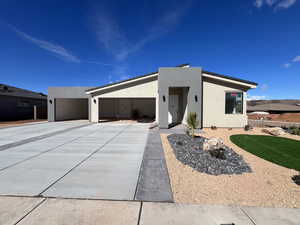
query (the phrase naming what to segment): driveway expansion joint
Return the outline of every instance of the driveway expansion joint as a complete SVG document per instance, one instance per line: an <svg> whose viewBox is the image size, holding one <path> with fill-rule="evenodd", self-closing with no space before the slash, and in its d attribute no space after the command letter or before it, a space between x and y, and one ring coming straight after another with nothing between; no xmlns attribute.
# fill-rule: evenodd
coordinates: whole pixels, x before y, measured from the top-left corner
<svg viewBox="0 0 300 225"><path fill-rule="evenodd" d="M111 138L98 148L74 166L69 170L62 176L56 180L52 183L46 188L41 192L37 195L41 196L54 185L70 173L83 163L90 158L95 154L98 152L114 139L127 129L127 128L131 126L132 125L128 125Z"/></svg>
<svg viewBox="0 0 300 225"><path fill-rule="evenodd" d="M0 151L2 151L10 149L10 148L18 146L32 142L40 140L53 136L70 131L76 129L86 127L91 125L91 123L90 123L82 125L73 127L72 127L65 129L53 132L50 133L37 136L24 139L16 142L3 145L0 146Z"/></svg>
<svg viewBox="0 0 300 225"><path fill-rule="evenodd" d="M242 212L246 215L253 224L253 225L257 225L256 224L253 218L249 215L247 213L242 207L239 207Z"/></svg>
<svg viewBox="0 0 300 225"><path fill-rule="evenodd" d="M35 206L28 212L23 216L15 223L12 225L17 225L19 223L25 218L30 215L33 211L42 205L47 199L45 198L43 199Z"/></svg>

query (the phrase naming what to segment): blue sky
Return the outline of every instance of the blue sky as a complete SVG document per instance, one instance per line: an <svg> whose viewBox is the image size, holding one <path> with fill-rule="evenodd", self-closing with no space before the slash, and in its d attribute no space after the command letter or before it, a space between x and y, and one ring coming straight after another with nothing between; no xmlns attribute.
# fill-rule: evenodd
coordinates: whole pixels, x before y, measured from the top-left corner
<svg viewBox="0 0 300 225"><path fill-rule="evenodd" d="M0 5L0 82L46 93L48 86L96 86L156 71L158 67L173 66L184 63L189 63L193 66L199 66L206 70L250 80L260 84L258 88L249 92L250 98L263 99L271 99L300 98L299 84L300 80L300 0L180 0L144 0L76 1L46 0L40 1L26 0L1 0Z"/></svg>

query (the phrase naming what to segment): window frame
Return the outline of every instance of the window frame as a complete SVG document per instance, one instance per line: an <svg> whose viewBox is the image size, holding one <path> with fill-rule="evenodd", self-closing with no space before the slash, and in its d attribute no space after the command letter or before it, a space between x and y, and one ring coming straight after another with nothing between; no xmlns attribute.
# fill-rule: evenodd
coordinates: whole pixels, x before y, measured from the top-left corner
<svg viewBox="0 0 300 225"><path fill-rule="evenodd" d="M229 91L225 91L225 105L224 103L225 108L224 106L225 115L243 115L244 113L244 92L242 91L235 91L227 90ZM243 95L241 96L242 100L241 98L242 103L242 107L241 112L237 113L226 113L226 96L227 93L234 93Z"/></svg>

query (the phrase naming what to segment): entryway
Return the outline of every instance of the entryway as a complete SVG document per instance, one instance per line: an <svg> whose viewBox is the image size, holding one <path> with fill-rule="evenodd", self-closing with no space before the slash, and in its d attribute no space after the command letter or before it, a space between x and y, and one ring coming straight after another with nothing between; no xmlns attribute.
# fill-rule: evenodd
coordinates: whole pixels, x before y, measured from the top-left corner
<svg viewBox="0 0 300 225"><path fill-rule="evenodd" d="M187 87L170 87L169 90L169 104L168 109L169 107L168 114L168 122L170 127L171 127L178 124L183 123L186 116L187 110L187 99L189 88Z"/></svg>

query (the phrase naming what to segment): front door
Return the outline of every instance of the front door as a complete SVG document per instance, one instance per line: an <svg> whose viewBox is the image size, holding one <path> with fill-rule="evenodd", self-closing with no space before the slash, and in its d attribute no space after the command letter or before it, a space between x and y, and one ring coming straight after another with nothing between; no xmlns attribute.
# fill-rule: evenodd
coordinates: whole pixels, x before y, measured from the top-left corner
<svg viewBox="0 0 300 225"><path fill-rule="evenodd" d="M179 112L179 96L177 95L169 95L169 111L168 120L169 124L176 123L178 122Z"/></svg>

